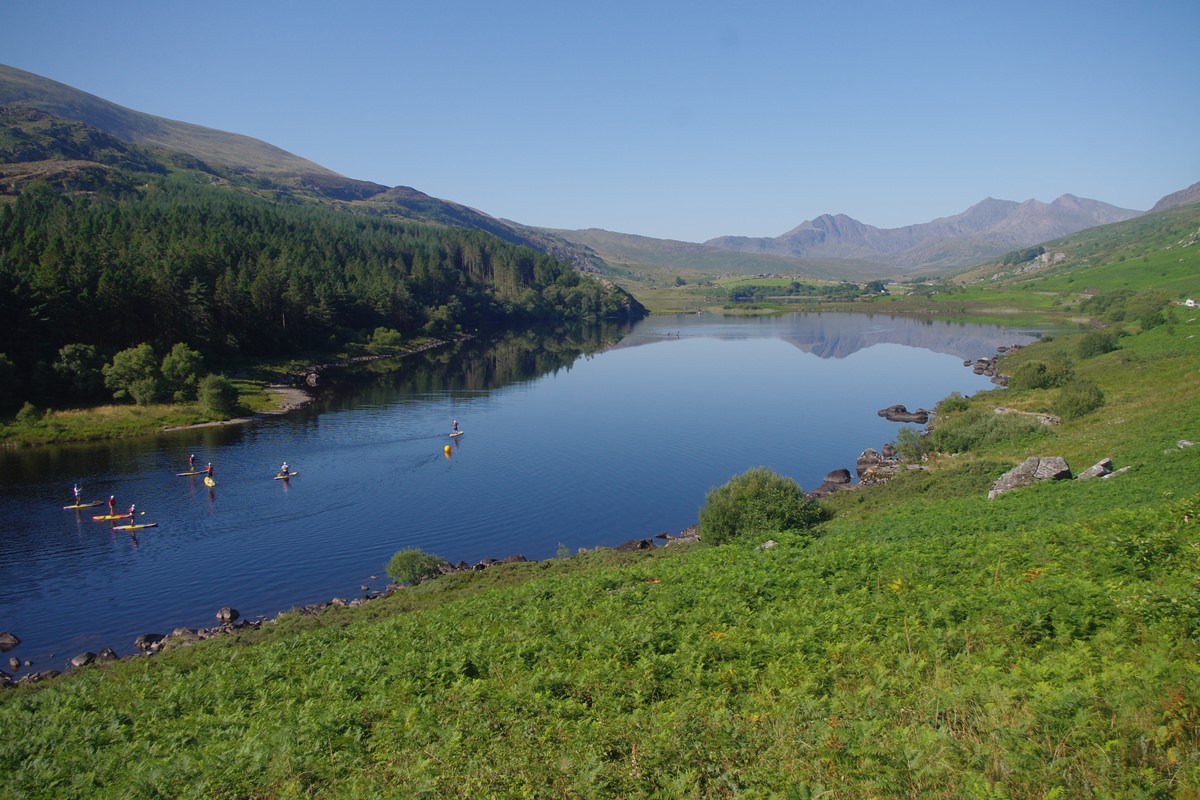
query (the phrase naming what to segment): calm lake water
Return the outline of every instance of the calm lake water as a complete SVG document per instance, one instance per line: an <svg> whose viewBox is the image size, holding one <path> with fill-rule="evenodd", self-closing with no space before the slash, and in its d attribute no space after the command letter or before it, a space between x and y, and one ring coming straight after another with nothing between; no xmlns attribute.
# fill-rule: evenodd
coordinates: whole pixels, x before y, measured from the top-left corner
<svg viewBox="0 0 1200 800"><path fill-rule="evenodd" d="M110 647L125 657L138 634L212 625L218 608L231 604L248 619L339 596L349 599L386 586L386 562L399 548L418 547L457 562L522 554L533 560L554 557L561 544L573 550L680 531L694 523L707 491L751 467L765 465L813 489L833 468L852 468L858 452L893 441L900 427L875 413L895 403L928 408L954 390L968 395L992 385L961 362L994 354L997 346L1032 342L1031 334L996 327L879 316L825 313L745 319L707 315L655 316L626 329L593 329L565 337L511 336L498 343L472 342L365 368L303 410L247 425L197 429L127 441L0 452L0 630L16 633L24 643L3 656L33 660L33 669L62 669L76 653ZM91 519L93 512L63 511L78 480L88 500L115 494L119 509L135 502L158 527L131 536ZM178 477L190 452L214 466L218 485L210 492L198 478ZM284 460L299 474L289 484L272 478ZM448 437L454 419L466 433L454 441Z"/></svg>

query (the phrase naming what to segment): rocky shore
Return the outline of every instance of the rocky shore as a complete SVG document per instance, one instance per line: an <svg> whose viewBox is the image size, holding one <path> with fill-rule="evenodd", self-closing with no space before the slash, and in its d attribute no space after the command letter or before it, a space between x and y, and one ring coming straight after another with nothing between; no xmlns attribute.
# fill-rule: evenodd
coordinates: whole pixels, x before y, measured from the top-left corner
<svg viewBox="0 0 1200 800"><path fill-rule="evenodd" d="M383 590L373 590L365 585L360 587L361 595L349 600L337 596L328 601L298 606L281 612L274 617L263 617L251 620L243 619L240 612L231 606L222 607L215 613L216 625L206 628L179 627L166 634L153 632L137 635L132 644L133 651L122 657L111 648L106 647L97 652L87 651L77 654L68 661L64 669L75 669L109 663L125 658L149 656L174 648L213 638L254 630L277 623L280 619L293 615L315 616L333 608L353 608L408 588L403 584L389 583ZM35 683L60 676L63 671L56 669L29 671L19 677L13 677L23 669L30 670L34 666L30 661L12 657L6 662L11 672L0 669L0 688ZM655 548L655 539L663 540L662 546L700 541L697 529L694 525L675 535L663 531L650 538L633 539L612 548L620 553ZM482 571L495 566L516 563L527 563L531 560L522 555L511 555L502 559L486 558L473 564L444 562L437 577L462 572ZM19 637L9 632L0 632L0 652L8 652L21 644ZM588 548L580 548L579 553L587 552ZM606 549L601 546L592 550Z"/></svg>

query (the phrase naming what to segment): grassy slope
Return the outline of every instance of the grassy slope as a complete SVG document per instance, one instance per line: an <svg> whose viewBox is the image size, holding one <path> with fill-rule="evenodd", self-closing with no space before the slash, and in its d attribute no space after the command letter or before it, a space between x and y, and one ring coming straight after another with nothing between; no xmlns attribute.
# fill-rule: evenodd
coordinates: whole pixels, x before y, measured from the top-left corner
<svg viewBox="0 0 1200 800"><path fill-rule="evenodd" d="M932 471L827 501L836 514L813 538L783 533L769 551L750 543L619 555L611 552L443 578L354 610L334 609L318 618L290 616L262 631L73 673L55 682L0 693L0 796L717 797L1200 797L1200 547L1199 447L1176 448L1178 439L1200 440L1200 319L1122 337L1120 350L1075 363L1076 374L1096 380L1108 397L1105 407L1052 432L941 460ZM1024 456L1062 454L1077 472L1106 456L1133 470L1112 480L1044 484L987 501L989 482ZM1058 390L992 391L973 396L971 403L1049 411ZM1061 336L1010 355L1008 364L1076 352L1079 336Z"/></svg>

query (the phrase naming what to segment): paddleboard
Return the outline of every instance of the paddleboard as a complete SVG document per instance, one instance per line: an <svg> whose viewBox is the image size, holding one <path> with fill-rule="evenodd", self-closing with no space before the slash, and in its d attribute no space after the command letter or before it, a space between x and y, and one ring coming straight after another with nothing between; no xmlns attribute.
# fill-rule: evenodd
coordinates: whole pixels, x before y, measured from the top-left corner
<svg viewBox="0 0 1200 800"><path fill-rule="evenodd" d="M176 476L193 476L197 475L202 474L202 471L185 471L187 472L176 473Z"/></svg>
<svg viewBox="0 0 1200 800"><path fill-rule="evenodd" d="M209 487L215 487L216 481L211 477L205 476L204 481L205 485Z"/></svg>
<svg viewBox="0 0 1200 800"><path fill-rule="evenodd" d="M281 473L276 475L274 478L276 480L287 480L298 475L298 472L294 471L285 475Z"/></svg>
<svg viewBox="0 0 1200 800"><path fill-rule="evenodd" d="M107 521L112 520L128 519L132 518L130 514L119 514L117 515L98 515L92 516L93 520Z"/></svg>
<svg viewBox="0 0 1200 800"><path fill-rule="evenodd" d="M453 432L449 435L452 437L457 437L463 435L464 431L456 431L458 432Z"/></svg>
<svg viewBox="0 0 1200 800"><path fill-rule="evenodd" d="M105 501L100 500L96 500L91 502L64 506L64 510L71 510L89 508L100 505Z"/></svg>
<svg viewBox="0 0 1200 800"><path fill-rule="evenodd" d="M113 526L113 530L121 530L134 531L146 528L150 528L157 527L157 523L144 523L142 524L133 524L117 526Z"/></svg>

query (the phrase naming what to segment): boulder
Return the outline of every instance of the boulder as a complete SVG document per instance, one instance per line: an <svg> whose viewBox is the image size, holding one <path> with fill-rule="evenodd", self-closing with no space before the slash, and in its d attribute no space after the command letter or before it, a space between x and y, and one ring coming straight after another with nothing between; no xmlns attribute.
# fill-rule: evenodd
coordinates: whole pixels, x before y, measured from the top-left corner
<svg viewBox="0 0 1200 800"><path fill-rule="evenodd" d="M240 618L240 613L237 609L230 607L222 607L216 614L216 619L223 623L233 622Z"/></svg>
<svg viewBox="0 0 1200 800"><path fill-rule="evenodd" d="M623 543L615 547L616 552L626 552L653 549L654 545L651 539L635 539Z"/></svg>
<svg viewBox="0 0 1200 800"><path fill-rule="evenodd" d="M768 540L759 546L758 549L762 550L766 550L771 549L777 546L779 544L774 540Z"/></svg>
<svg viewBox="0 0 1200 800"><path fill-rule="evenodd" d="M97 661L102 662L109 662L119 660L119 656L110 648L106 647L101 650L97 656Z"/></svg>
<svg viewBox="0 0 1200 800"><path fill-rule="evenodd" d="M1131 470L1131 466L1127 465L1108 474L1100 476L1102 480L1107 480L1118 476L1126 473Z"/></svg>
<svg viewBox="0 0 1200 800"><path fill-rule="evenodd" d="M524 555L515 554L503 558L500 563L508 564L511 563L525 563L529 561Z"/></svg>
<svg viewBox="0 0 1200 800"><path fill-rule="evenodd" d="M15 657L11 657L8 662L11 669L15 671L19 670L21 666L21 663L19 659Z"/></svg>
<svg viewBox="0 0 1200 800"><path fill-rule="evenodd" d="M989 493L989 499L993 499L1003 493L1044 480L1055 480L1070 479L1071 471L1065 460L1060 457L1030 457L997 479Z"/></svg>
<svg viewBox="0 0 1200 800"><path fill-rule="evenodd" d="M157 645L165 639L164 634L153 633L139 635L134 642L134 646L139 650L143 652L153 652L157 650Z"/></svg>
<svg viewBox="0 0 1200 800"><path fill-rule="evenodd" d="M896 457L896 449L892 443L888 443L883 446L881 453L885 459L890 459Z"/></svg>
<svg viewBox="0 0 1200 800"><path fill-rule="evenodd" d="M5 652L14 648L22 642L16 635L9 632L0 632L0 652Z"/></svg>
<svg viewBox="0 0 1200 800"><path fill-rule="evenodd" d="M1079 474L1076 479L1079 480L1086 480L1097 477L1102 477L1109 474L1113 471L1113 466L1111 458L1106 458Z"/></svg>
<svg viewBox="0 0 1200 800"><path fill-rule="evenodd" d="M842 468L832 471L826 475L823 481L825 483L837 485L843 485L851 483L851 475L847 469Z"/></svg>
<svg viewBox="0 0 1200 800"><path fill-rule="evenodd" d="M865 472L873 467L883 464L885 459L880 453L872 448L868 448L859 455L856 462L856 474L860 478Z"/></svg>
<svg viewBox="0 0 1200 800"><path fill-rule="evenodd" d="M6 688L14 686L16 685L9 674L3 671L0 671L0 688Z"/></svg>
<svg viewBox="0 0 1200 800"><path fill-rule="evenodd" d="M921 409L911 412L908 411L905 405L897 404L888 407L877 412L878 415L890 421L923 424L928 423L929 413L927 410Z"/></svg>
<svg viewBox="0 0 1200 800"><path fill-rule="evenodd" d="M77 668L89 665L95 662L97 658L96 654L89 651L85 651L70 659L71 666Z"/></svg>

